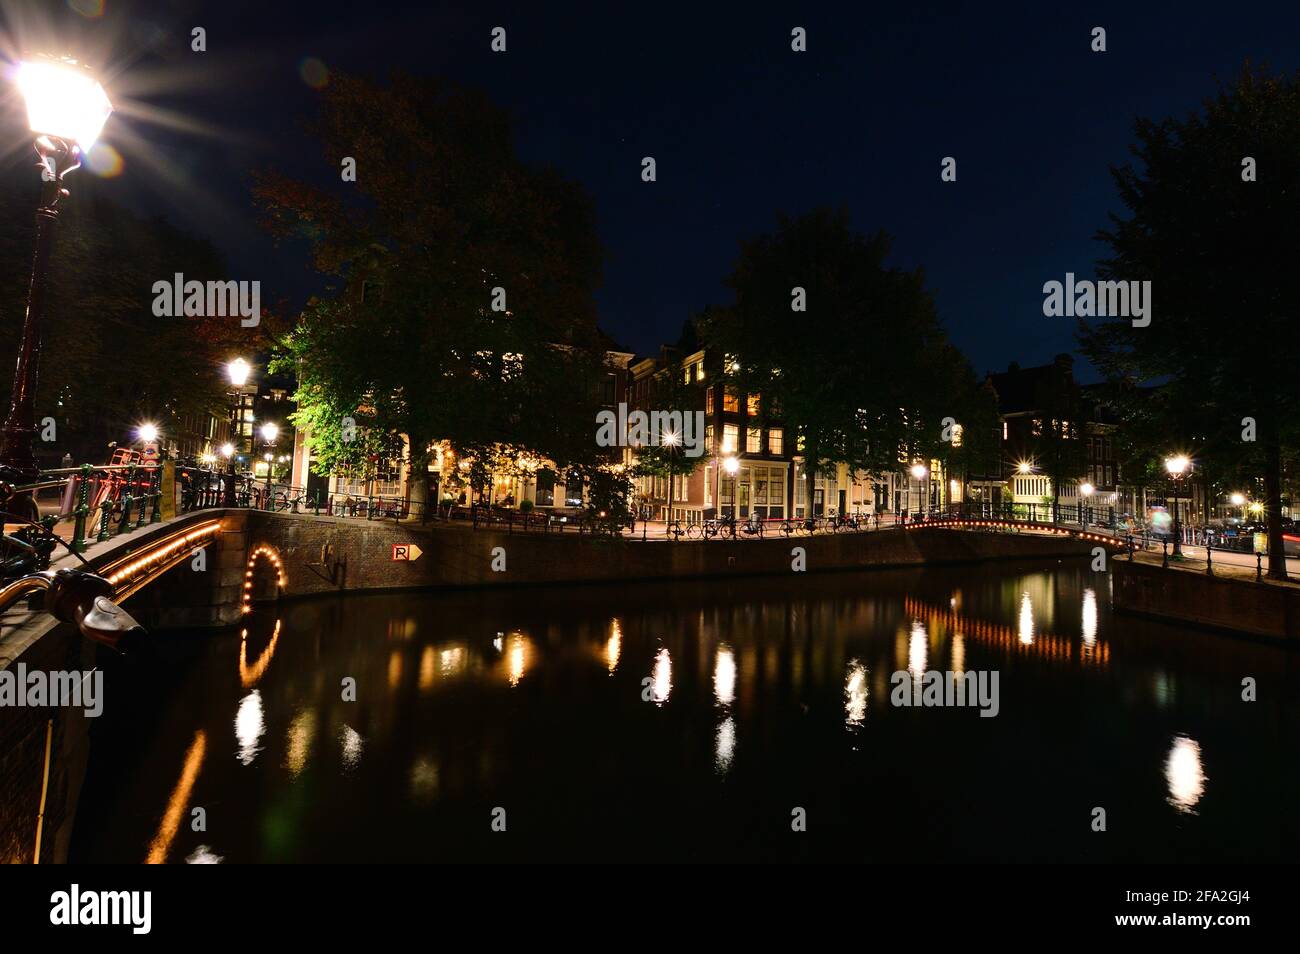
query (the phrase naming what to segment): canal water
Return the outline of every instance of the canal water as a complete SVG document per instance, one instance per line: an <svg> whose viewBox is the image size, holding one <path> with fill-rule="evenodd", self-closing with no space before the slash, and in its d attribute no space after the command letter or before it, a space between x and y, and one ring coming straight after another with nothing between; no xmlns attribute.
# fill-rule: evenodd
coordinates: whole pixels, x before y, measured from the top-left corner
<svg viewBox="0 0 1300 954"><path fill-rule="evenodd" d="M1068 561L1044 569L1013 564L682 584L366 596L285 604L227 635L157 634L153 658L106 659L106 711L96 724L70 852L73 862L260 862L506 860L1153 861L1294 860L1300 839L1298 656L1273 647L1113 615L1107 576ZM922 683L928 671L998 674L997 716L982 718L977 707L894 706L895 684ZM1254 680L1256 701L1243 701L1243 679Z"/></svg>

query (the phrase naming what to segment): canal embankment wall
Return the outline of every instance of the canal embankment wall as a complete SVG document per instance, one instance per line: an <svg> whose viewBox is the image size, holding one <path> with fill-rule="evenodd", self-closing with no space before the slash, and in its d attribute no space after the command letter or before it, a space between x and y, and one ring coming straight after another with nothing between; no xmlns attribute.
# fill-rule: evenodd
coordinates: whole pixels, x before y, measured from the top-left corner
<svg viewBox="0 0 1300 954"><path fill-rule="evenodd" d="M922 528L731 540L683 541L613 539L574 534L509 533L504 530L441 525L431 529L409 524L249 512L246 533L249 549L265 544L276 548L284 570L284 596L295 597L328 593L574 583L616 583L738 577L971 563L991 560L1052 559L1090 555L1095 545L1067 537Z"/></svg>
<svg viewBox="0 0 1300 954"><path fill-rule="evenodd" d="M1214 577L1199 569L1166 567L1151 562L1116 560L1111 563L1113 574L1113 605L1119 611L1211 630L1241 634L1268 641L1300 646L1300 586L1256 582L1248 570L1244 577L1229 574L1229 568L1220 568Z"/></svg>

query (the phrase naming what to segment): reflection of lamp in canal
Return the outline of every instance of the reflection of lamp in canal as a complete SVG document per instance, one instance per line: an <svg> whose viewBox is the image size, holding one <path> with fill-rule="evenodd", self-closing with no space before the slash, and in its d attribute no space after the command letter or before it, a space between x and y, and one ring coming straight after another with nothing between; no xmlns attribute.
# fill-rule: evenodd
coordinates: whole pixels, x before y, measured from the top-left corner
<svg viewBox="0 0 1300 954"><path fill-rule="evenodd" d="M266 729L263 713L262 701L258 690L252 690L240 703L235 721L235 731L239 746L238 758L242 764L246 766L251 764L260 750L259 741Z"/></svg>
<svg viewBox="0 0 1300 954"><path fill-rule="evenodd" d="M403 665L401 651L397 649L393 649L390 654L388 670L388 684L391 691L396 691L400 685L401 681Z"/></svg>
<svg viewBox="0 0 1300 954"><path fill-rule="evenodd" d="M668 700L672 686L672 666L669 651L665 648L661 648L655 658L655 662L652 674L652 700L657 704L662 705Z"/></svg>
<svg viewBox="0 0 1300 954"><path fill-rule="evenodd" d="M252 689L262 677L274 655L281 629L282 621L277 619L269 644L250 666L247 659L247 645L248 629L241 630L241 637L239 663L239 673L242 687L246 689Z"/></svg>
<svg viewBox="0 0 1300 954"><path fill-rule="evenodd" d="M1203 795L1206 778L1203 770L1200 745L1191 738L1181 735L1176 737L1165 764L1165 775L1169 790L1169 803L1182 813L1194 813L1194 807Z"/></svg>
<svg viewBox="0 0 1300 954"><path fill-rule="evenodd" d="M919 683L926 669L928 661L928 638L923 622L919 620L913 620L908 649L908 668L914 679Z"/></svg>
<svg viewBox="0 0 1300 954"><path fill-rule="evenodd" d="M317 721L315 710L305 707L295 716L288 729L286 748L286 765L291 775L296 777L304 770L309 760L311 744L316 731Z"/></svg>
<svg viewBox="0 0 1300 954"><path fill-rule="evenodd" d="M617 668L621 652L621 642L622 638L621 625L617 618L612 618L610 622L610 632L605 646L604 653L608 671L612 675Z"/></svg>
<svg viewBox="0 0 1300 954"><path fill-rule="evenodd" d="M868 691L867 670L857 659L853 659L849 665L845 686L845 714L846 724L850 727L860 726L865 718L867 709Z"/></svg>
<svg viewBox="0 0 1300 954"><path fill-rule="evenodd" d="M511 686L517 686L525 672L527 665L528 640L523 634L515 632L511 634L509 641L508 657L509 673L508 677Z"/></svg>
<svg viewBox="0 0 1300 954"><path fill-rule="evenodd" d="M179 827L204 759L206 748L206 734L200 729L196 734L186 755L181 775L171 794L159 828L151 843L145 864L162 864L166 858Z"/></svg>
<svg viewBox="0 0 1300 954"><path fill-rule="evenodd" d="M733 761L736 742L735 722L733 717L729 716L718 725L715 741L715 768L719 774L725 774L730 768Z"/></svg>
<svg viewBox="0 0 1300 954"><path fill-rule="evenodd" d="M422 651L418 681L418 687L421 692L427 692L432 689L435 675L435 665L436 661L434 648L430 645L425 647Z"/></svg>
<svg viewBox="0 0 1300 954"><path fill-rule="evenodd" d="M341 757L344 768L349 771L355 769L359 763L364 747L364 741L360 734L349 726L344 725L340 732Z"/></svg>
<svg viewBox="0 0 1300 954"><path fill-rule="evenodd" d="M1095 591L1089 588L1084 590L1082 609L1082 636L1085 648L1090 649L1094 646L1096 639L1098 622L1097 615L1097 603Z"/></svg>
<svg viewBox="0 0 1300 954"><path fill-rule="evenodd" d="M964 638L962 634L954 632L952 639L950 655L950 667L954 674L961 675L965 672L964 668L965 654Z"/></svg>
<svg viewBox="0 0 1300 954"><path fill-rule="evenodd" d="M721 644L718 649L716 655L714 677L713 677L715 697L719 705L728 706L735 700L736 667L734 654L727 644Z"/></svg>
<svg viewBox="0 0 1300 954"><path fill-rule="evenodd" d="M1034 635L1033 609L1029 595L1026 591L1022 596L1019 614L1019 625L1018 634L1021 644L1029 645L1033 643Z"/></svg>

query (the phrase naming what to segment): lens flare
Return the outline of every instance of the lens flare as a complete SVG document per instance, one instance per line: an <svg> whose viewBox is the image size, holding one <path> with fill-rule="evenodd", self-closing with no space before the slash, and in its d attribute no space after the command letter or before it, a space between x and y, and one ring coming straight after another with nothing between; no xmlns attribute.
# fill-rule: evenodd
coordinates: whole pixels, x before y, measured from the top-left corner
<svg viewBox="0 0 1300 954"><path fill-rule="evenodd" d="M317 58L307 57L300 62L299 69L300 76L306 85L314 89L322 89L327 85L329 78L329 71L323 62Z"/></svg>

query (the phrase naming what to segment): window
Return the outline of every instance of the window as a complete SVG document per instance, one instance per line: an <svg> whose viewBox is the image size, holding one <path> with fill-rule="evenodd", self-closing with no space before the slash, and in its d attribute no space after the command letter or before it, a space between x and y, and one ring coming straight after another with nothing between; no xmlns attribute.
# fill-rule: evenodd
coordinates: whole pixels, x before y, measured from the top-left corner
<svg viewBox="0 0 1300 954"><path fill-rule="evenodd" d="M739 413L739 400L737 395L731 388L725 388L724 395L723 408L724 412Z"/></svg>
<svg viewBox="0 0 1300 954"><path fill-rule="evenodd" d="M739 430L737 425L729 425L724 425L724 434L721 449L721 453L729 454L737 452L739 436Z"/></svg>
<svg viewBox="0 0 1300 954"><path fill-rule="evenodd" d="M672 479L673 488L672 499L677 502L688 502L688 498L687 475L674 475Z"/></svg>
<svg viewBox="0 0 1300 954"><path fill-rule="evenodd" d="M757 417L760 412L760 396L756 394L750 394L747 398L747 415Z"/></svg>
<svg viewBox="0 0 1300 954"><path fill-rule="evenodd" d="M705 373L703 365L703 361L700 361L695 364L695 377L696 381L701 381L705 378Z"/></svg>
<svg viewBox="0 0 1300 954"><path fill-rule="evenodd" d="M754 427L748 427L746 433L746 453L762 453L762 432L760 428Z"/></svg>
<svg viewBox="0 0 1300 954"><path fill-rule="evenodd" d="M553 506L554 500L555 473L550 470L542 470L537 473L536 496L536 506Z"/></svg>
<svg viewBox="0 0 1300 954"><path fill-rule="evenodd" d="M714 444L713 425L709 424L705 426L704 435L704 445L706 453L712 453L714 450Z"/></svg>
<svg viewBox="0 0 1300 954"><path fill-rule="evenodd" d="M768 430L768 444L769 454L780 457L783 453L783 429L779 428L773 428Z"/></svg>

